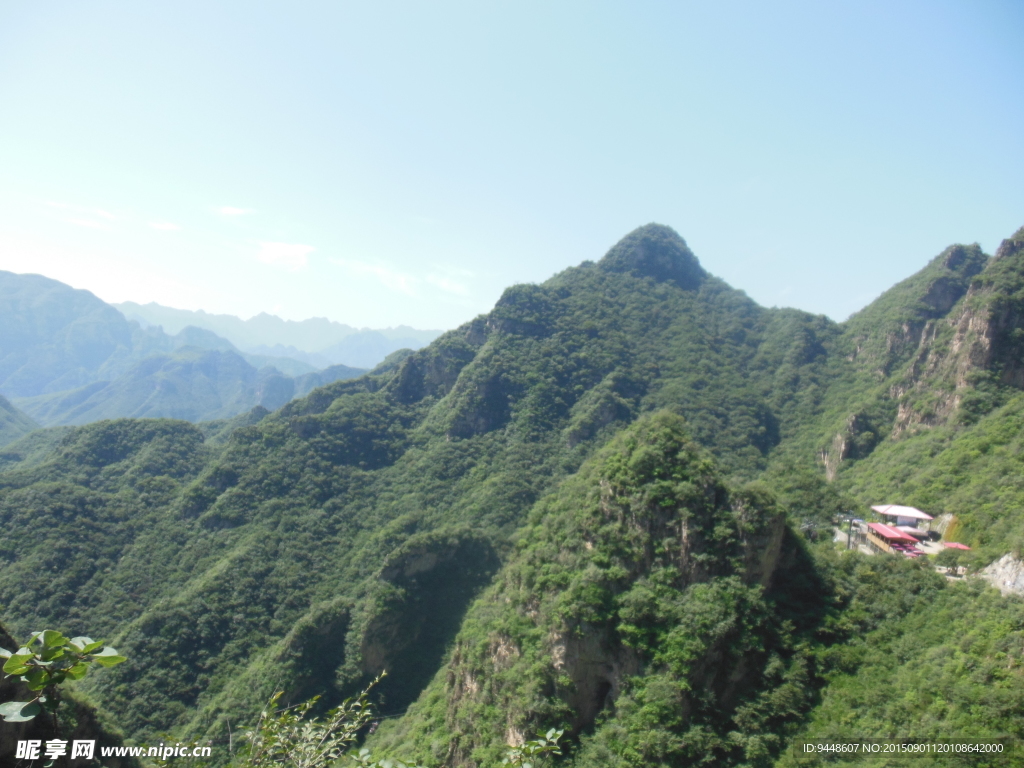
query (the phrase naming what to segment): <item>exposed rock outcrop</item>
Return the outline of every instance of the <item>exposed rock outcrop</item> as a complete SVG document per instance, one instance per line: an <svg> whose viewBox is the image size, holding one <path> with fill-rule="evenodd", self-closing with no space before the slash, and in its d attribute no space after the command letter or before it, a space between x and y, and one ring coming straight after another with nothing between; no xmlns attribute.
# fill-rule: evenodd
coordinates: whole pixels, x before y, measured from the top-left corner
<svg viewBox="0 0 1024 768"><path fill-rule="evenodd" d="M998 589L1004 596L1011 595L1024 596L1024 562L1009 553L986 567L978 575Z"/></svg>
<svg viewBox="0 0 1024 768"><path fill-rule="evenodd" d="M833 480L838 472L841 462L847 459L857 459L866 457L879 441L880 436L872 418L862 411L848 415L844 428L835 434L829 447L820 451L819 458L826 470L826 476L829 481Z"/></svg>

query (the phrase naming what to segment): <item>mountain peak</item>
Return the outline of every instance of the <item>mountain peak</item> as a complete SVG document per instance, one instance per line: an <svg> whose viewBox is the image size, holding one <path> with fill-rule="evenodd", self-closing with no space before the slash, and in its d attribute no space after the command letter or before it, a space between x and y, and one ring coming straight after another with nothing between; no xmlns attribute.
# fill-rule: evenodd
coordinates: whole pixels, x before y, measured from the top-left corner
<svg viewBox="0 0 1024 768"><path fill-rule="evenodd" d="M1007 258L1024 249L1024 227L1021 227L1009 238L1002 241L996 253L995 258L999 260Z"/></svg>
<svg viewBox="0 0 1024 768"><path fill-rule="evenodd" d="M638 277L651 277L660 282L674 282L682 288L689 290L698 288L707 275L683 238L669 226L651 223L634 230L621 239L599 262L599 266L606 271L631 274Z"/></svg>

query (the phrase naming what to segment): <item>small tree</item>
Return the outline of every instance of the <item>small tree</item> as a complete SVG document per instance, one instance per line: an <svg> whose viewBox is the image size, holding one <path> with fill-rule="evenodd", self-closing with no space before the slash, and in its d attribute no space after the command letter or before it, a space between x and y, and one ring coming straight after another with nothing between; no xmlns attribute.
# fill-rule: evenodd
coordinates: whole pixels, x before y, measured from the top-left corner
<svg viewBox="0 0 1024 768"><path fill-rule="evenodd" d="M387 673L383 673L355 698L349 699L320 718L305 719L319 697L315 697L294 707L279 709L278 705L282 692L275 693L260 716L253 730L245 735L250 744L249 749L235 764L239 768L276 768L281 765L290 768L327 768L343 756L356 741L360 732L375 718L368 694ZM533 768L537 759L549 754L562 755L558 742L565 731L551 729L544 737L508 750L501 764L515 768ZM352 768L421 768L415 764L389 758L374 760L369 749L364 748L348 756L356 765Z"/></svg>
<svg viewBox="0 0 1024 768"><path fill-rule="evenodd" d="M285 764L290 768L325 768L340 758L355 741L360 731L372 718L372 709L369 700L369 691L382 679L383 673L361 693L327 712L323 718L304 719L320 697L316 697L293 707L279 709L278 704L283 692L274 693L255 726L246 736L249 741L249 749L237 765L246 768L274 768Z"/></svg>
<svg viewBox="0 0 1024 768"><path fill-rule="evenodd" d="M954 570L958 569L961 561L961 551L955 548L946 548L936 556L935 562L937 565L946 567Z"/></svg>
<svg viewBox="0 0 1024 768"><path fill-rule="evenodd" d="M549 754L556 755L562 755L558 742L564 734L564 730L549 729L544 737L527 742L521 747L511 748L507 751L506 756L502 761L502 765L508 765L517 768L533 768L537 759Z"/></svg>
<svg viewBox="0 0 1024 768"><path fill-rule="evenodd" d="M6 722L22 722L31 720L44 710L50 712L57 728L56 712L59 702L58 686L69 679L76 680L83 678L94 663L104 667L111 667L127 660L113 648L85 636L69 639L53 629L34 633L24 645L15 651L0 649L0 658L5 659L2 669L6 676L17 676L35 695L29 701L13 701L0 704L0 715Z"/></svg>

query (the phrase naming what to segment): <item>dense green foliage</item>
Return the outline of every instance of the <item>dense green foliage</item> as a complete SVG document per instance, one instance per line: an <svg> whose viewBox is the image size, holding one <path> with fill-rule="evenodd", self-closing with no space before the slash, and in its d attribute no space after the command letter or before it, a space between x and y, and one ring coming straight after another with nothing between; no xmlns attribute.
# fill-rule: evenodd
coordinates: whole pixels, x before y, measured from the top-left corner
<svg viewBox="0 0 1024 768"><path fill-rule="evenodd" d="M233 350L222 351L186 346L166 354L152 354L112 381L99 381L78 389L18 399L19 404L42 423L49 425L85 424L105 419L124 417L173 418L196 422L229 418L255 407L276 409L296 396L333 381L359 376L364 370L338 366L289 378L270 365L258 370Z"/></svg>
<svg viewBox="0 0 1024 768"><path fill-rule="evenodd" d="M781 747L780 733L810 707L809 657L801 647L828 610L828 596L814 589L811 564L768 494L755 489L729 490L717 475L713 461L687 439L681 418L662 413L640 420L534 509L517 539L515 552L492 588L468 613L448 666L397 728L387 728L378 740L397 754L412 749L417 759L435 765L495 762L510 734L525 734L546 726L568 725L574 737L585 733L579 765L659 765L714 761L715 765L768 764Z"/></svg>
<svg viewBox="0 0 1024 768"><path fill-rule="evenodd" d="M0 395L0 448L9 444L26 434L38 428L37 424L29 417L16 408L4 397Z"/></svg>
<svg viewBox="0 0 1024 768"><path fill-rule="evenodd" d="M80 691L74 691L64 684L54 697L54 701L59 703L55 716L39 717L20 723L10 723L0 719L0 765L17 765L17 739L30 739L42 742L57 738L68 740L79 739L93 739L104 745L118 746L123 744L123 736L112 722L109 716L95 707ZM27 701L35 695L19 677L0 673L0 702ZM20 644L0 625L0 648L9 651L19 650ZM136 768L137 762L126 758L122 764L125 768Z"/></svg>
<svg viewBox="0 0 1024 768"><path fill-rule="evenodd" d="M937 514L954 514L958 524L951 532L950 540L960 541L973 547L968 559L979 564L984 564L1007 552L1024 550L1024 397L1016 395L1005 405L987 414L976 423L964 426L939 426L906 440L885 443L869 458L852 466L839 477L842 485L857 497L888 503L894 498Z"/></svg>
<svg viewBox="0 0 1024 768"><path fill-rule="evenodd" d="M917 592L912 609L893 612L863 636L856 636L828 656L830 670L822 701L797 739L876 738L890 739L913 738L930 741L1008 737L1024 740L1024 600L1007 600L976 582ZM914 766L1019 765L1019 753L1013 759L965 761L963 757L937 756L914 759ZM903 587L861 562L854 576L883 587ZM858 765L879 766L892 764L882 759L860 761ZM809 765L786 758L781 766Z"/></svg>
<svg viewBox="0 0 1024 768"><path fill-rule="evenodd" d="M330 708L388 668L378 702L386 715L410 714L381 730L381 740L398 754L436 762L499 758L505 742L548 727L567 727L579 764L697 764L706 754L727 765L769 765L830 700L866 670L865 635L900 637L950 589L924 566L892 558L830 557L831 517L869 503L903 502L955 515L978 564L1006 552L1024 529L1018 487L1020 387L1014 356L1023 255L1012 241L991 261L975 247L955 246L844 325L793 310L766 310L704 271L679 236L652 224L629 235L601 261L565 271L543 284L510 287L493 310L416 352L398 352L366 377L329 383L267 415L261 410L198 427L178 420L117 420L27 435L0 453L0 527L20 534L0 540L0 588L8 621L21 633L43 623L107 635L133 660L86 686L136 739L172 730L183 738L225 740L229 723L247 720L278 689L290 703L319 693ZM559 637L565 655L606 659L617 670L592 683L554 669ZM983 621L978 654L999 645L1002 630ZM883 701L863 701L865 724L883 716ZM773 546L779 554L769 576L755 564ZM933 648L957 642L934 627ZM473 681L484 698L455 695ZM1010 602L987 594L994 614ZM693 550L679 545L682 530L692 533Z"/></svg>

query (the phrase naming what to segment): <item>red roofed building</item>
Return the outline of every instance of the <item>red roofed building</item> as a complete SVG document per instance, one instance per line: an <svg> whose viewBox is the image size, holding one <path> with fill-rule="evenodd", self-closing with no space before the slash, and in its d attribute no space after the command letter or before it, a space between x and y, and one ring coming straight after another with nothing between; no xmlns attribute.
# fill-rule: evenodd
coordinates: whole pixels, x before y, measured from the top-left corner
<svg viewBox="0 0 1024 768"><path fill-rule="evenodd" d="M879 523L868 523L867 540L870 545L878 551L896 554L902 554L908 557L919 557L922 553L917 547L917 540L912 536L894 527Z"/></svg>

